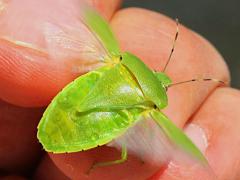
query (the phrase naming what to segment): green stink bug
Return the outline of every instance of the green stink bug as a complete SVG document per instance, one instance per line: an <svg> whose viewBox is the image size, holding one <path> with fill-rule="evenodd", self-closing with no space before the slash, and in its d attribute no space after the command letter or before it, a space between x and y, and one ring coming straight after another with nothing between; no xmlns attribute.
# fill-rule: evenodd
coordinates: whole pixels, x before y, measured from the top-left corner
<svg viewBox="0 0 240 180"><path fill-rule="evenodd" d="M159 128L163 136L170 141L173 147L183 151L199 160L205 164L208 163L202 154L186 135L171 122L161 111L168 103L166 91L167 87L172 84L170 78L164 73L156 73L149 69L139 58L128 52L120 52L118 44L114 36L106 22L94 11L89 8L84 8L81 17L81 22L91 37L92 42L97 43L90 47L85 47L81 44L80 48L84 48L84 50L76 50L75 55L83 58L101 62L100 67L79 77L69 84L55 97L47 108L38 126L38 139L46 151L55 153L76 152L93 148L110 143L114 140L121 138L132 128L144 120L152 119ZM49 29L46 33L56 40L56 44L52 43L49 49L53 51L60 48L70 48L67 44L62 45L58 40L62 38L69 40L73 40L72 34L81 37L81 30L73 30L69 27L48 24ZM121 160L99 163L93 166L100 166L114 164L122 162L127 159L127 150L131 149L126 142L121 143L123 152ZM64 29L68 29L71 33L65 33ZM98 47L98 50L93 49ZM55 58L62 58L57 56Z"/></svg>

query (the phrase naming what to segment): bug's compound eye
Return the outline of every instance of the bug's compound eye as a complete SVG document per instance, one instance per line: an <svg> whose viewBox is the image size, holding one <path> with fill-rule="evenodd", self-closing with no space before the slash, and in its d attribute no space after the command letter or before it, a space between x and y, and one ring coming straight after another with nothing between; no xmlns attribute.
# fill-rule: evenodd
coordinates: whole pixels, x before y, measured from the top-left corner
<svg viewBox="0 0 240 180"><path fill-rule="evenodd" d="M120 56L119 58L121 62L123 60L123 58L120 54Z"/></svg>
<svg viewBox="0 0 240 180"><path fill-rule="evenodd" d="M165 86L166 93L168 90L168 86Z"/></svg>
<svg viewBox="0 0 240 180"><path fill-rule="evenodd" d="M157 109L157 107L154 103L154 109Z"/></svg>

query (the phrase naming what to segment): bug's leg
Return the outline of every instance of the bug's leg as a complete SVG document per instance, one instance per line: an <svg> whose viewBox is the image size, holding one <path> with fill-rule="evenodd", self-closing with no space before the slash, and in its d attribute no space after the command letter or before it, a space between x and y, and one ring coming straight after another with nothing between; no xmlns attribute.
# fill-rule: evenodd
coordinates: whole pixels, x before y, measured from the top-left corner
<svg viewBox="0 0 240 180"><path fill-rule="evenodd" d="M127 149L126 145L124 145L122 146L121 159L115 160L114 161L100 162L94 163L90 169L89 168L88 174L93 170L98 167L108 166L113 165L120 164L126 161L127 159Z"/></svg>

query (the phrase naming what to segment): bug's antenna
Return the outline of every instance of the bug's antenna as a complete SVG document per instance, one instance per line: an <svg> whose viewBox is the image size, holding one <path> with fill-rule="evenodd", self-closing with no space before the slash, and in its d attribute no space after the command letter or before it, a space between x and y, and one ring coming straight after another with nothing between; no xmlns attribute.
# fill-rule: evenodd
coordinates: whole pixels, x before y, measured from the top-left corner
<svg viewBox="0 0 240 180"><path fill-rule="evenodd" d="M176 42L178 38L179 30L179 21L176 17L176 23L177 27L175 36L172 48L169 56L166 65L165 63L165 67L164 67L162 72L165 72L168 65L170 61L175 48Z"/></svg>
<svg viewBox="0 0 240 180"><path fill-rule="evenodd" d="M207 81L211 81L219 83L224 85L225 87L227 84L227 83L223 81L217 79L209 78L203 78L199 79L193 79L180 82L174 83L167 86L170 87L178 85L192 82Z"/></svg>

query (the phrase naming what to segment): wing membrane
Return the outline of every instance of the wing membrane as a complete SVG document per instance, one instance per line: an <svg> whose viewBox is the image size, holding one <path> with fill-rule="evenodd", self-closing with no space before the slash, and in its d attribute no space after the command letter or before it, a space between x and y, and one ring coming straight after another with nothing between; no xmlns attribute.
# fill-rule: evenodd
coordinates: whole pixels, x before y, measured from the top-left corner
<svg viewBox="0 0 240 180"><path fill-rule="evenodd" d="M106 59L111 60L111 55L119 52L118 44L106 21L94 10L87 6L83 0L74 0L70 1L66 0L52 1L47 2L43 1L36 1L24 0L30 5L26 7L20 6L21 2L15 1L9 1L1 13L0 24L2 28L0 31L2 36L0 38L8 39L20 46L28 45L28 48L40 49L48 54L51 60L61 61L62 62L72 66L77 69L78 73L86 72L86 68L88 70L104 65L101 63ZM15 21L17 16L19 21Z"/></svg>
<svg viewBox="0 0 240 180"><path fill-rule="evenodd" d="M107 22L94 10L88 6L83 0L78 1L74 0L73 6L68 5L67 10L66 8L62 9L62 14L66 16L65 19L71 21L67 22L63 22L58 19L49 19L49 21L44 24L44 29L46 44L51 56L55 59L61 60L62 59L78 59L79 61L96 62L101 62L107 59L109 60L113 54L119 54L119 47L117 42ZM78 11L76 11L76 7L79 7Z"/></svg>
<svg viewBox="0 0 240 180"><path fill-rule="evenodd" d="M207 160L206 159L199 149L195 146L189 138L178 128L162 113L154 110L151 113L152 118L155 120L158 125L162 130L168 139L173 143L175 147L184 152L188 154L194 158L198 160L204 164L207 164Z"/></svg>
<svg viewBox="0 0 240 180"><path fill-rule="evenodd" d="M79 64L93 64L103 62L107 55L104 48L101 45L89 31L84 25L79 24L79 28L65 25L58 25L49 23L45 23L44 29L45 37L47 48L49 53L52 58L59 61L74 60L79 62Z"/></svg>
<svg viewBox="0 0 240 180"><path fill-rule="evenodd" d="M108 24L97 12L90 8L86 8L85 12L84 10L83 20L86 24L91 30L91 31L95 33L98 38L99 38L103 45L109 53L114 54L119 54L119 50L120 51L118 43Z"/></svg>
<svg viewBox="0 0 240 180"><path fill-rule="evenodd" d="M136 125L128 129L123 135L109 143L108 145L115 147L119 149L125 144L129 152L138 157L145 162L155 165L159 166L164 164L171 160L175 162L179 162L182 164L186 164L189 162L196 162L196 159L206 165L206 160L199 150L196 147L187 137L183 132L179 129L165 116L161 113L154 110L151 115L147 115L137 122Z"/></svg>
<svg viewBox="0 0 240 180"><path fill-rule="evenodd" d="M123 145L126 145L129 154L131 154L139 158L140 159L144 162L152 164L158 166L160 166L169 161L173 152L172 153L172 148L165 136L163 132L159 129L154 121L148 118L146 119L142 117L134 126L130 128L122 135L118 138L109 143L108 146L115 147L120 150Z"/></svg>

